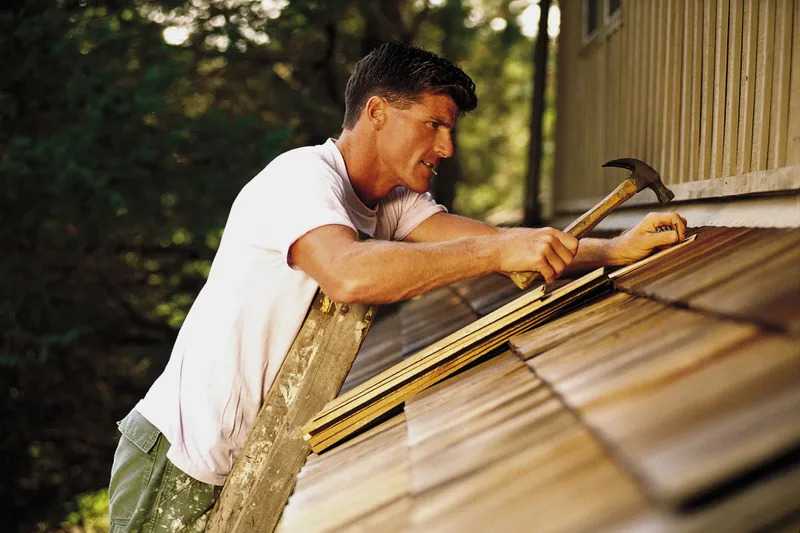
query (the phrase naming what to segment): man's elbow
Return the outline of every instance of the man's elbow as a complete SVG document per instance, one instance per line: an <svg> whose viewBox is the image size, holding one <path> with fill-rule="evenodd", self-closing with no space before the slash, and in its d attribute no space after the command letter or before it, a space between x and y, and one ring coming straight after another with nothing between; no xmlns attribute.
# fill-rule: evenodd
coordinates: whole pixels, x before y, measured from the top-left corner
<svg viewBox="0 0 800 533"><path fill-rule="evenodd" d="M349 304L384 304L404 299L401 294L393 298L387 288L368 279L351 274L339 277L333 280L328 281L325 285L321 285L323 292L331 298L334 302Z"/></svg>
<svg viewBox="0 0 800 533"><path fill-rule="evenodd" d="M367 303L378 303L370 300L370 295L366 288L365 284L354 276L341 276L328 281L323 286L321 283L321 288L324 293L335 302L348 304Z"/></svg>

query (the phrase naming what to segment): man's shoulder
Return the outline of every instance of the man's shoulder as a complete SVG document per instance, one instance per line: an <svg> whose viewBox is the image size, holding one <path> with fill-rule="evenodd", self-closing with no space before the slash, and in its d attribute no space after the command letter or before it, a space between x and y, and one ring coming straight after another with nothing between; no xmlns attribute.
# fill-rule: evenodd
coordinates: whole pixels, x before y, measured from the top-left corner
<svg viewBox="0 0 800 533"><path fill-rule="evenodd" d="M327 143L319 145L311 145L299 147L289 150L281 154L271 161L264 170L264 172L277 172L316 169L323 171L336 171L335 159L332 156L329 144Z"/></svg>
<svg viewBox="0 0 800 533"><path fill-rule="evenodd" d="M292 149L276 157L244 187L241 194L248 197L253 196L261 198L266 194L298 195L305 197L313 191L330 191L339 196L343 195L344 184L334 155L331 154L330 143L321 145L305 146Z"/></svg>

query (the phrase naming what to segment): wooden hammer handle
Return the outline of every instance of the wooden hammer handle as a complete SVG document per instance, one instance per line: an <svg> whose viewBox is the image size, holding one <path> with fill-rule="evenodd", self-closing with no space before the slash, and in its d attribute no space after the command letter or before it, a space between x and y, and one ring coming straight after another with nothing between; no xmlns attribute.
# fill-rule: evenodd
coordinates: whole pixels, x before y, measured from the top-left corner
<svg viewBox="0 0 800 533"><path fill-rule="evenodd" d="M638 192L635 182L630 178L622 182L608 195L566 228L564 232L569 234L578 239L595 227L601 221L615 208L627 200ZM526 289L535 281L541 279L541 275L537 272L513 272L508 275L519 289Z"/></svg>

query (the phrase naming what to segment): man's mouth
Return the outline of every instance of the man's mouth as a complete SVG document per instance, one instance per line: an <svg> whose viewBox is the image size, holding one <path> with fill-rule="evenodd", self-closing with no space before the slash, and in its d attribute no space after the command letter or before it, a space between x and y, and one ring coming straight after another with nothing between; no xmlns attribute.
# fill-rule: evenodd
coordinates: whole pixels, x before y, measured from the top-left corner
<svg viewBox="0 0 800 533"><path fill-rule="evenodd" d="M428 167L434 176L438 176L438 173L434 165L434 164L431 163L424 160L420 161L424 166Z"/></svg>

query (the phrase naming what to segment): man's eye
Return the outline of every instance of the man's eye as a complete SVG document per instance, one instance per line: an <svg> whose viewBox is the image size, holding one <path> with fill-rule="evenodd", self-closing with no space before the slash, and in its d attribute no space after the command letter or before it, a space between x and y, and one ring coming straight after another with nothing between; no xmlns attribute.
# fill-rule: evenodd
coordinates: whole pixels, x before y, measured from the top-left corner
<svg viewBox="0 0 800 533"><path fill-rule="evenodd" d="M437 129L441 124L437 122L433 121L429 121L427 125L433 129Z"/></svg>

